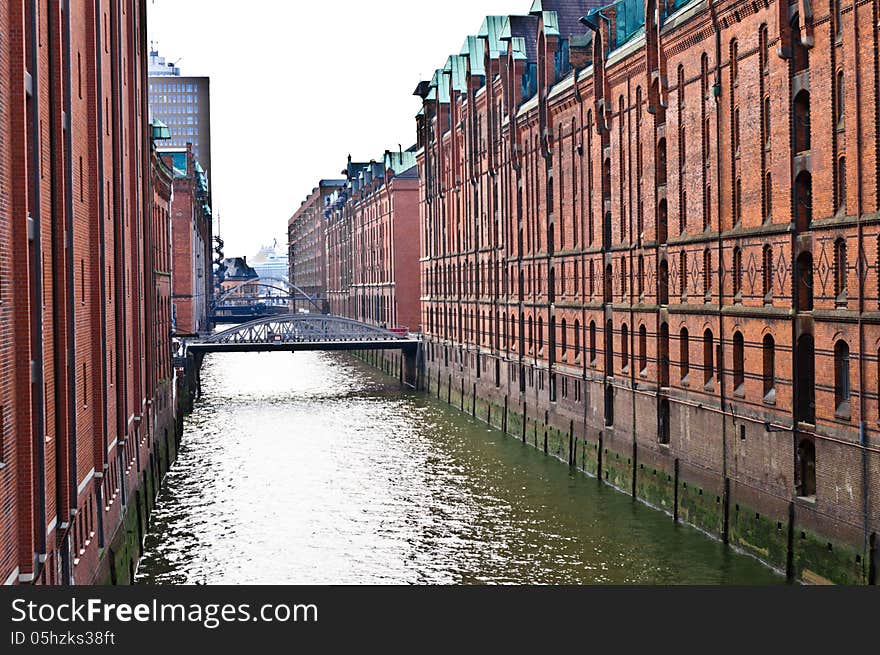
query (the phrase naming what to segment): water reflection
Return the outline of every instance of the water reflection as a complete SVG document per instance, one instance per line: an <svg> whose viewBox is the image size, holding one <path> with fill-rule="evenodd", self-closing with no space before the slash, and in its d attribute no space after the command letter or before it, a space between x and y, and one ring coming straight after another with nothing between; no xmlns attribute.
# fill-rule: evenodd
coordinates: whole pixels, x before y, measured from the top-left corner
<svg viewBox="0 0 880 655"><path fill-rule="evenodd" d="M427 397L400 391L398 384L345 356L318 352L208 355L202 372L203 396L187 421L181 454L165 482L137 577L140 583L265 584L502 583L724 583L777 583L783 580L759 564L686 527L673 525L669 517L643 506L558 462Z"/></svg>

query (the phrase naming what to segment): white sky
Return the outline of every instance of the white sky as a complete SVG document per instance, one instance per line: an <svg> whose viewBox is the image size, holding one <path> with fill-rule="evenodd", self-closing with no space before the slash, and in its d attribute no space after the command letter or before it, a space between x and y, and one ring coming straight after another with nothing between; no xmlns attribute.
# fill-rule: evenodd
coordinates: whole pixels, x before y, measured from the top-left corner
<svg viewBox="0 0 880 655"><path fill-rule="evenodd" d="M152 0L148 6L150 38L167 61L179 60L182 74L211 76L212 128L212 188L215 216L219 211L226 256L254 255L262 244L286 243L286 223L320 178L339 178L349 153L360 162L380 157L386 149L407 148L415 142L415 118L421 100L411 95L420 79L428 79L450 54L458 52L466 35L476 33L485 15L528 13L530 0L449 0L434 3L417 0L333 0L314 2L295 0Z"/></svg>

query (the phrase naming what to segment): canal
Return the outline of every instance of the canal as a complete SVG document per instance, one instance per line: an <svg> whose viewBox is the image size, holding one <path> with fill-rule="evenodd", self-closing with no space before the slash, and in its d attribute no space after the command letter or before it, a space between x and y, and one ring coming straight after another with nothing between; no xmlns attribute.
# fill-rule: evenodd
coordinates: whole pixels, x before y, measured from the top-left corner
<svg viewBox="0 0 880 655"><path fill-rule="evenodd" d="M751 558L736 553L690 527L674 524L669 516L645 506L550 457L421 394L401 391L399 384L346 355L330 353L209 354L202 369L203 396L187 419L179 458L167 476L154 511L136 581L143 584L385 584L389 583L684 584L779 584L785 580Z"/></svg>

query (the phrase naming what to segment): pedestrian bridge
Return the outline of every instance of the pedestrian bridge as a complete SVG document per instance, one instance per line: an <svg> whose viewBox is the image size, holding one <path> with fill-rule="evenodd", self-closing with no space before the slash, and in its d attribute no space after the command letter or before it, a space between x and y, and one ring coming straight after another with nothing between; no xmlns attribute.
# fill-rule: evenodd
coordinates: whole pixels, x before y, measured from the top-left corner
<svg viewBox="0 0 880 655"><path fill-rule="evenodd" d="M198 355L209 352L256 352L334 350L377 350L396 349L415 354L420 343L418 337L389 330L350 319L331 315L303 313L266 317L246 323L201 339L188 340L185 345L186 351Z"/></svg>

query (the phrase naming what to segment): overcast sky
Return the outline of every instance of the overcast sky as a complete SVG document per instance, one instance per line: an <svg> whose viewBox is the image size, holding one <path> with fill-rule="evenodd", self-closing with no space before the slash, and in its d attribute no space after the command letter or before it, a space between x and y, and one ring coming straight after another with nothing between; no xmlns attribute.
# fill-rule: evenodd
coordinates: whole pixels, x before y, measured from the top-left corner
<svg viewBox="0 0 880 655"><path fill-rule="evenodd" d="M349 153L358 161L379 158L386 149L407 148L415 142L415 117L421 101L412 95L417 83L444 65L448 55L458 52L466 35L476 33L485 15L528 13L531 0L448 0L441 2L406 0L305 2L301 0L150 0L150 38L168 62L178 60L183 75L211 76L212 128L212 187L215 215L220 214L220 232L226 243L225 256L251 255L276 238L285 243L287 221L319 179L339 177Z"/></svg>

